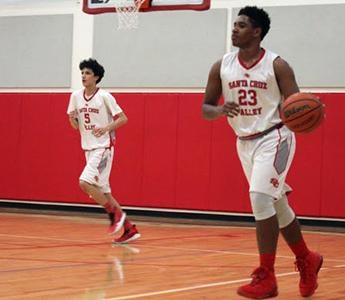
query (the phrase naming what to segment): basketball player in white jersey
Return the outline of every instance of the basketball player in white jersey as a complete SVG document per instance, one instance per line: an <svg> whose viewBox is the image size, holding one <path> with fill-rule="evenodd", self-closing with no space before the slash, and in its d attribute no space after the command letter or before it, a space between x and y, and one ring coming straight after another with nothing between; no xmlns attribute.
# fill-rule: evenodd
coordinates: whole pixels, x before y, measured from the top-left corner
<svg viewBox="0 0 345 300"><path fill-rule="evenodd" d="M108 214L111 222L108 232L108 234L113 234L119 231L124 227L124 233L120 238L112 240L115 243L126 243L137 239L141 236L135 226L126 218L126 213L122 211L121 207L112 195L109 180L114 153L115 135L115 130L127 123L127 118L113 96L109 93L97 87L104 75L104 68L96 60L90 59L81 62L79 66L84 89L79 90L72 93L67 112L69 115L69 120L72 127L80 132L82 147L85 153L87 163L79 179L79 184L83 191L92 197L98 204L102 205Z"/></svg>
<svg viewBox="0 0 345 300"><path fill-rule="evenodd" d="M296 262L300 275L299 289L303 297L311 296L317 288L317 275L323 260L321 255L308 249L302 235L299 223L288 203L286 195L291 191L285 180L295 152L295 136L282 123L280 116L280 109L283 99L299 91L293 71L287 62L274 53L264 49L260 45L270 27L270 20L268 14L262 9L247 6L241 9L235 22L232 32L232 44L240 49L224 55L222 59L216 62L212 67L209 75L202 112L204 118L208 120L214 120L224 115L237 136L237 150L244 171L250 186L249 190L252 208L256 223L256 233L261 265L253 271L251 283L240 287L237 292L244 297L256 299L272 298L278 295L274 266L279 230L296 256ZM223 105L218 104L222 93L225 101Z"/></svg>

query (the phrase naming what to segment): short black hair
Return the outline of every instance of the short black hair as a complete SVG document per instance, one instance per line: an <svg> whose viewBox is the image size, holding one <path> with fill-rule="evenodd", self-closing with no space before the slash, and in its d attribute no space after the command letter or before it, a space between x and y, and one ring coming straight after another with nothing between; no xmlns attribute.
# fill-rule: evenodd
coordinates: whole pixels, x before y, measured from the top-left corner
<svg viewBox="0 0 345 300"><path fill-rule="evenodd" d="M92 70L94 74L94 75L99 77L96 83L98 84L101 80L103 77L105 72L104 67L97 62L97 60L90 58L88 60L84 60L80 62L79 67L80 70L83 70L84 68L88 68Z"/></svg>
<svg viewBox="0 0 345 300"><path fill-rule="evenodd" d="M239 11L238 15L244 15L248 17L254 28L256 28L260 27L262 30L261 36L260 37L262 41L270 29L270 19L268 13L262 9L255 6L246 6Z"/></svg>

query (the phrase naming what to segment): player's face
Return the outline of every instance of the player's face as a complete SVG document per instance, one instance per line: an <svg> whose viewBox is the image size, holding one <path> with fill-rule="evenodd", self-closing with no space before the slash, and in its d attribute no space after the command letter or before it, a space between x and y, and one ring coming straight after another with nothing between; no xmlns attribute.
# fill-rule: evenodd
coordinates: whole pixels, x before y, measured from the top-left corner
<svg viewBox="0 0 345 300"><path fill-rule="evenodd" d="M242 48L250 45L257 35L259 29L258 28L254 28L248 17L249 16L241 15L239 16L238 16L234 24L231 37L233 46Z"/></svg>
<svg viewBox="0 0 345 300"><path fill-rule="evenodd" d="M96 81L97 81L99 77L94 75L94 72L91 70L93 69L85 68L81 71L82 83L84 87L91 87L96 85Z"/></svg>

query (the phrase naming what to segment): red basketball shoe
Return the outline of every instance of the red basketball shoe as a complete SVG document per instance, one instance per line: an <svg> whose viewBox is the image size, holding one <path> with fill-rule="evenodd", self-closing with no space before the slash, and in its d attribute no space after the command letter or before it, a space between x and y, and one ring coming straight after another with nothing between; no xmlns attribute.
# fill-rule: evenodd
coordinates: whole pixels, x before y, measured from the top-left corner
<svg viewBox="0 0 345 300"><path fill-rule="evenodd" d="M112 242L115 244L125 244L129 242L133 241L140 238L141 236L137 229L135 225L133 225L129 230L125 230L123 234L120 238L116 239L115 238Z"/></svg>
<svg viewBox="0 0 345 300"><path fill-rule="evenodd" d="M245 297L255 299L263 299L276 297L278 294L276 279L273 271L268 270L266 267L259 267L255 269L251 276L253 278L251 283L247 285L241 286L237 291L238 294Z"/></svg>
<svg viewBox="0 0 345 300"><path fill-rule="evenodd" d="M318 286L317 278L318 274L323 262L323 256L315 252L310 251L310 253L304 258L297 258L295 264L297 268L300 273L300 279L299 286L300 292L303 297L309 297L314 293Z"/></svg>
<svg viewBox="0 0 345 300"><path fill-rule="evenodd" d="M109 219L110 217L111 224L108 230L108 235L114 234L115 233L119 231L122 227L124 223L126 217L126 213L122 212L122 214L119 209L116 209L114 213L109 214Z"/></svg>

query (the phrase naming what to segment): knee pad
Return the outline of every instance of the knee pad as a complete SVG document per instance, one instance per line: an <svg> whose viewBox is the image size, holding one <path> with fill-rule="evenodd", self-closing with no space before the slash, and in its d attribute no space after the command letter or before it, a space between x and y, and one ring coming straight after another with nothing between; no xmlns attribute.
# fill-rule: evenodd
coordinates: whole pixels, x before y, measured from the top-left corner
<svg viewBox="0 0 345 300"><path fill-rule="evenodd" d="M265 194L255 192L251 192L250 194L251 204L254 216L257 221L268 219L276 214L276 211L274 207L274 201L273 197L270 196Z"/></svg>
<svg viewBox="0 0 345 300"><path fill-rule="evenodd" d="M287 196L284 194L282 198L275 202L274 201L274 206L277 216L279 224L279 228L284 228L290 224L294 219L295 215L293 211L289 205L288 202Z"/></svg>

